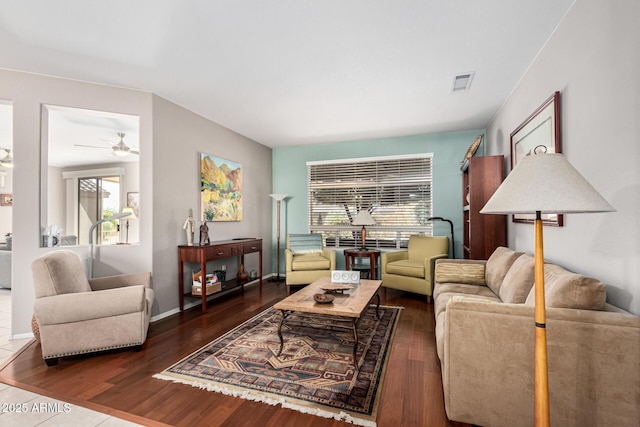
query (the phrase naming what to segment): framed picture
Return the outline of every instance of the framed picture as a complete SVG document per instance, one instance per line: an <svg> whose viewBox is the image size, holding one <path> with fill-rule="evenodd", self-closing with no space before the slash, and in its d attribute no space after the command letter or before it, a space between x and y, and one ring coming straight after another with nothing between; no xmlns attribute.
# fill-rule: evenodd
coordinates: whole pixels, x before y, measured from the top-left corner
<svg viewBox="0 0 640 427"><path fill-rule="evenodd" d="M561 153L560 108L560 92L556 91L519 126L511 134L511 171L523 157L540 153ZM563 216L559 214L542 214L543 225L563 226ZM534 214L513 214L513 222L533 223L535 218Z"/></svg>
<svg viewBox="0 0 640 427"><path fill-rule="evenodd" d="M201 195L201 221L242 221L242 164L207 154L201 152L201 183L200 187Z"/></svg>
<svg viewBox="0 0 640 427"><path fill-rule="evenodd" d="M0 194L0 206L12 206L13 204L13 199L12 194Z"/></svg>
<svg viewBox="0 0 640 427"><path fill-rule="evenodd" d="M139 218L139 192L128 192L127 195L127 207L133 208L133 209L135 216Z"/></svg>

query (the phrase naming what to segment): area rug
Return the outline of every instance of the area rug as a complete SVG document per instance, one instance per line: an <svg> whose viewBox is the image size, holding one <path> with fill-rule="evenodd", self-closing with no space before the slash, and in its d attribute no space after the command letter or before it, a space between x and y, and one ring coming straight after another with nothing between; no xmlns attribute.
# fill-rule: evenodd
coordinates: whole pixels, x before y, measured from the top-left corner
<svg viewBox="0 0 640 427"><path fill-rule="evenodd" d="M376 426L375 422L389 350L401 308L397 307L380 306L377 320L375 306L370 306L360 319L357 330L359 343L357 354L360 370L356 371L353 362L354 331L329 328L334 322L325 319L304 317L298 325L287 320L282 328L284 347L279 357L280 343L277 332L282 314L271 307L173 365L154 377L246 399L297 410L301 412L344 421L363 426Z"/></svg>

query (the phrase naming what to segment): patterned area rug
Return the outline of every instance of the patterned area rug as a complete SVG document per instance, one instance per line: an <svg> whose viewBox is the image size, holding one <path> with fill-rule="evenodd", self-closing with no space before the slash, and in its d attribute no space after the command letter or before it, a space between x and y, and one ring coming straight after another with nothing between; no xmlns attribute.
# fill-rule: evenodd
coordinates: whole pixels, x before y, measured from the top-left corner
<svg viewBox="0 0 640 427"><path fill-rule="evenodd" d="M353 330L329 329L337 323L319 318L300 317L300 323L294 323L293 315L288 317L282 329L284 348L278 358L280 343L277 332L281 317L281 313L271 307L153 377L191 385L208 390L296 410L328 418L332 418L366 426L374 426L389 349L401 308L380 306L380 320L375 317L375 306L370 306L360 320L357 330L359 343L357 355L360 369L356 372L353 362Z"/></svg>

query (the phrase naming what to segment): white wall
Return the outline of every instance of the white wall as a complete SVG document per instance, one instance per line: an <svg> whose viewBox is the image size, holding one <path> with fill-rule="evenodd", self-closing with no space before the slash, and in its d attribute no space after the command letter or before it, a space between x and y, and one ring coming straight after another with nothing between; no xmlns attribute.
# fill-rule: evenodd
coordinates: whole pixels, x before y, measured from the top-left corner
<svg viewBox="0 0 640 427"><path fill-rule="evenodd" d="M48 251L57 249L40 248L39 189L40 157L40 135L41 103L135 115L140 118L140 158L139 169L140 217L137 222L140 244L95 247L94 276L152 270L156 299L153 315L162 316L178 310L177 272L177 245L187 243L182 228L188 209L199 210L199 153L205 152L242 163L244 168L243 221L234 223L213 223L209 225L211 240L239 237L265 237L264 248L271 247L271 200L268 195L271 191L271 149L246 138L150 93L0 69L0 98L13 102L14 127L13 212L13 228L14 236L13 247L12 336L19 337L30 333L30 328L34 295L30 266L32 260ZM248 255L247 270L258 269L258 263L255 256ZM72 247L84 259L87 255L87 246ZM272 265L268 249L263 258L264 267ZM229 268L232 272L237 260L229 260Z"/></svg>
<svg viewBox="0 0 640 427"><path fill-rule="evenodd" d="M39 176L41 104L50 104L135 115L140 116L140 177L141 191L147 191L146 201L151 205L152 197L152 171L151 94L143 92L0 69L0 98L13 102L13 140L14 155L13 184L14 202L13 211L12 308L12 335L17 336L29 333L33 309L34 293L30 267L31 261L51 249L40 248L39 189ZM97 267L94 271L97 276L113 272L152 271L152 209L146 209L146 213L141 213L147 221L141 224L141 245L101 247L96 250ZM87 256L87 246L73 248L83 257Z"/></svg>
<svg viewBox="0 0 640 427"><path fill-rule="evenodd" d="M0 206L0 242L4 242L6 233L12 232L12 216L13 208L10 206ZM0 168L0 173L4 174L4 187L0 187L0 194L13 194L13 178L12 169L4 168Z"/></svg>
<svg viewBox="0 0 640 427"><path fill-rule="evenodd" d="M557 89L561 92L561 116L562 150L568 159L603 196L618 210L614 213L565 215L565 227L544 227L544 257L571 270L596 277L608 284L607 301L640 315L640 167L640 32L637 21L640 16L640 3L636 0L619 0L608 2L597 0L578 0L574 5L487 129L488 154L506 154L510 165L510 133ZM510 223L508 227L509 247L533 253L533 226Z"/></svg>

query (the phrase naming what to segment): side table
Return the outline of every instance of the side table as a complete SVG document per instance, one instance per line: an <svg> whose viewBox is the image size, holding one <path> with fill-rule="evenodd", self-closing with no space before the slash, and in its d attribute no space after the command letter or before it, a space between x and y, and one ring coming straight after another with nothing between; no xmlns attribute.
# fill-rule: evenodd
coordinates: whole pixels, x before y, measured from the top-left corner
<svg viewBox="0 0 640 427"><path fill-rule="evenodd" d="M379 262L381 251L377 249L355 248L351 249L345 249L344 252L346 266L346 270L351 270L355 264L356 258L369 258L370 266L370 272L369 279L375 280L377 275L377 267Z"/></svg>

